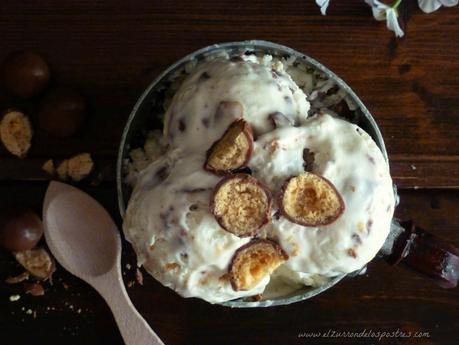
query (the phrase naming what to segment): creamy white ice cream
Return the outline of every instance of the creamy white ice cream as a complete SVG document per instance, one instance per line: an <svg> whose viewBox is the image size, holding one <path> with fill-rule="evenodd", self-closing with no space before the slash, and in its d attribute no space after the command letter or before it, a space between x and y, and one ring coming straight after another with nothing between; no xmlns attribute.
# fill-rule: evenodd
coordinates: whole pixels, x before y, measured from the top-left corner
<svg viewBox="0 0 459 345"><path fill-rule="evenodd" d="M253 176L264 183L275 197L283 183L288 177L305 172L303 155L305 148L315 155L314 163L308 168L332 182L344 200L345 210L339 219L330 225L319 227L307 227L292 223L280 215L274 197L273 220L261 230L259 236L276 240L290 257L273 275L274 279L293 284L319 285L329 277L353 271L362 267L376 255L388 234L394 209L394 198L388 166L381 152L371 138L357 126L332 116L321 114L308 118L309 105L305 95L280 65L278 69L251 61L229 61L224 57L199 65L184 82L174 97L165 117L165 139L169 145L167 152L141 172L129 203L123 226L127 238L132 244L138 256L138 260L156 279L185 297L198 297L213 303L262 293L271 280L268 276L250 291L234 291L227 277L228 267L236 250L248 242L251 238L240 238L222 229L208 209L212 191L221 178L203 170L207 149L219 138L234 119L242 116L253 128L256 135L253 154L248 164ZM226 107L221 112L221 103L239 102L243 108Z"/></svg>

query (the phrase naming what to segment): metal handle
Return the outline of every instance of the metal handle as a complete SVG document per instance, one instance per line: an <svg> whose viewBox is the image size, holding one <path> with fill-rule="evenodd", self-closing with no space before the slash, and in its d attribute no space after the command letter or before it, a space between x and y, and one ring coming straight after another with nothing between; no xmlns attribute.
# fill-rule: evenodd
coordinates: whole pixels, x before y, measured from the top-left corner
<svg viewBox="0 0 459 345"><path fill-rule="evenodd" d="M412 269L434 280L440 286L444 288L453 288L458 285L459 277L459 249L417 226L411 220L400 223L405 230L396 240L393 247L392 254L387 257L387 261L392 264L396 265L401 263L408 266Z"/></svg>

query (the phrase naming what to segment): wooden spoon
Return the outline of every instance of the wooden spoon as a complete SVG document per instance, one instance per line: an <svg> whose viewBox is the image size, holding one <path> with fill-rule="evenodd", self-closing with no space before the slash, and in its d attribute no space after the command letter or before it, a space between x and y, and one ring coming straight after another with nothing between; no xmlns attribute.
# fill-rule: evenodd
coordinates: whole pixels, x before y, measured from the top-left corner
<svg viewBox="0 0 459 345"><path fill-rule="evenodd" d="M67 184L56 182L51 182L46 193L43 211L44 235L49 248L59 263L70 272L93 286L102 296L111 308L125 343L129 345L151 345L164 344L152 330L135 308L129 298L123 283L121 272L121 241L118 229L108 213L98 202L85 193Z"/></svg>

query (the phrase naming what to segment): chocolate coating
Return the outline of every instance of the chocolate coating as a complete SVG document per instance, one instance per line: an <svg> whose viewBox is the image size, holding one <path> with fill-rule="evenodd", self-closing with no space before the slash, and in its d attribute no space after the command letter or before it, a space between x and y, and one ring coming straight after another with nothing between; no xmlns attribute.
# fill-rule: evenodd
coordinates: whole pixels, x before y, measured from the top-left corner
<svg viewBox="0 0 459 345"><path fill-rule="evenodd" d="M18 51L9 54L2 64L2 72L3 84L7 92L12 95L24 99L30 98L39 94L47 87L50 79L50 70L46 61L39 54L29 51Z"/></svg>
<svg viewBox="0 0 459 345"><path fill-rule="evenodd" d="M68 137L76 133L82 126L87 114L87 108L85 99L77 93L68 89L56 89L46 96L40 107L39 116L39 123L40 127L49 133L57 137L63 138Z"/></svg>
<svg viewBox="0 0 459 345"><path fill-rule="evenodd" d="M29 209L19 208L7 208L9 209L2 210L0 214L0 245L6 249L14 252L26 250L34 248L41 238L43 234L43 226L40 218L35 212Z"/></svg>

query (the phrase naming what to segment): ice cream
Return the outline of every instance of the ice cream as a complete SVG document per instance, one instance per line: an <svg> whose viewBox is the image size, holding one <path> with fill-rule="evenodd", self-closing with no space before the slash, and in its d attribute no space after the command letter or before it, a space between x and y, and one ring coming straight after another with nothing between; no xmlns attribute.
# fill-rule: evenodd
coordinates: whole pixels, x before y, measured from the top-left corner
<svg viewBox="0 0 459 345"><path fill-rule="evenodd" d="M174 96L165 116L164 141L168 149L139 173L127 210L123 226L127 240L131 242L138 256L138 263L162 283L185 297L198 297L213 303L262 294L271 280L293 285L319 285L330 277L360 269L376 255L388 234L394 208L394 198L388 165L376 144L362 129L342 119L324 113L308 116L310 106L305 92L312 86L299 88L281 63L265 63L252 57L232 59L221 57L198 65L184 81ZM282 212L282 190L287 180L293 176L303 176L307 172L314 176L311 180L323 179L326 192L338 194L331 198L337 208L325 225L307 226ZM223 193L222 202L215 207L216 198ZM309 80L296 74L295 80Z"/></svg>

